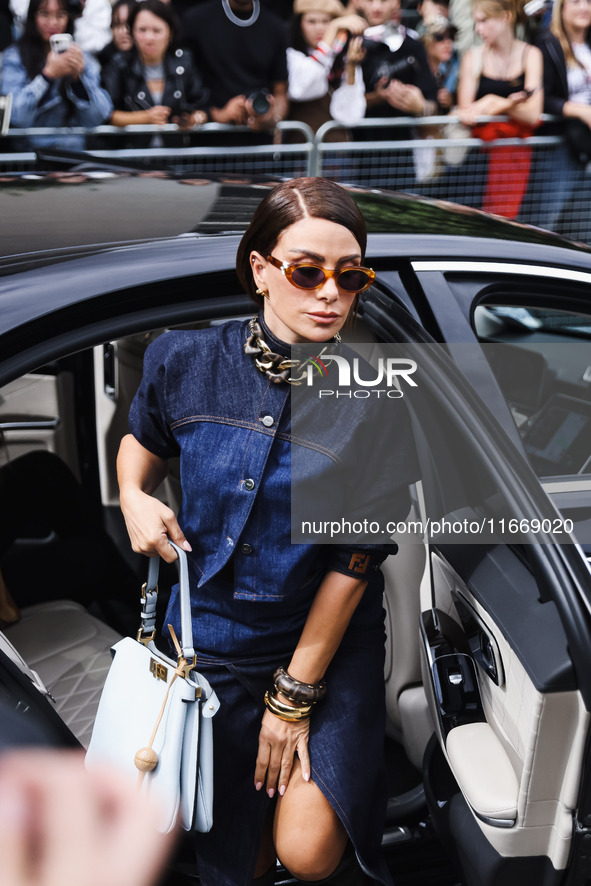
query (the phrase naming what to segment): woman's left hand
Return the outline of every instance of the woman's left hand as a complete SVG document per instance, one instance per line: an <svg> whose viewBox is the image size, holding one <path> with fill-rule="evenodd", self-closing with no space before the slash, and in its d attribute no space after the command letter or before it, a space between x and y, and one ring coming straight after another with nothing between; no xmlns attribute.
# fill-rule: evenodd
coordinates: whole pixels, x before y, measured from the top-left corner
<svg viewBox="0 0 591 886"><path fill-rule="evenodd" d="M356 36L351 39L347 52L347 62L353 65L357 65L362 63L366 55L366 51L363 45L363 38L360 36Z"/></svg>
<svg viewBox="0 0 591 886"><path fill-rule="evenodd" d="M281 720L269 711L265 711L261 726L258 752L255 771L255 788L261 790L266 777L266 787L269 797L273 797L277 789L281 797L285 793L293 765L296 751L300 760L302 775L305 781L310 780L310 763L308 749L309 719L292 722Z"/></svg>
<svg viewBox="0 0 591 886"><path fill-rule="evenodd" d="M85 62L83 53L80 47L75 44L71 44L64 55L68 66L68 72L72 79L73 80L77 80L83 72L85 67Z"/></svg>

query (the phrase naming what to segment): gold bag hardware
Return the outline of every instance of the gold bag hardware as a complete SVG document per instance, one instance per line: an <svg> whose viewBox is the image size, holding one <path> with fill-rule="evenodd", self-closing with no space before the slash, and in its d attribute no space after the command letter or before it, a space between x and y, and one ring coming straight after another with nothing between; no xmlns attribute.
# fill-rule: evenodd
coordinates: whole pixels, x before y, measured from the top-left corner
<svg viewBox="0 0 591 886"><path fill-rule="evenodd" d="M168 670L165 665L153 658L150 658L150 670L153 675L155 679L159 679L167 683L168 675Z"/></svg>

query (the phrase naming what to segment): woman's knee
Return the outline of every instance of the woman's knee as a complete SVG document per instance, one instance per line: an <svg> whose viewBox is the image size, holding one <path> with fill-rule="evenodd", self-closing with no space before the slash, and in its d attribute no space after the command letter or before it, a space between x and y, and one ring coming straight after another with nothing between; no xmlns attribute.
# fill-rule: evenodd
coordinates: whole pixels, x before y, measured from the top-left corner
<svg viewBox="0 0 591 886"><path fill-rule="evenodd" d="M293 847L281 852L277 852L279 861L293 877L300 881L313 883L330 877L338 867L340 859L325 851L321 852L316 852L308 847Z"/></svg>
<svg viewBox="0 0 591 886"><path fill-rule="evenodd" d="M330 820L319 827L304 829L294 829L290 832L279 830L275 835L275 850L280 861L289 872L299 880L312 882L329 877L337 868L343 855L347 839L343 826Z"/></svg>
<svg viewBox="0 0 591 886"><path fill-rule="evenodd" d="M343 825L330 803L313 781L305 782L302 777L300 763L296 761L285 795L278 799L274 818L273 837L277 856L286 869L299 880L313 882L330 876L339 865L347 843L347 835Z"/></svg>

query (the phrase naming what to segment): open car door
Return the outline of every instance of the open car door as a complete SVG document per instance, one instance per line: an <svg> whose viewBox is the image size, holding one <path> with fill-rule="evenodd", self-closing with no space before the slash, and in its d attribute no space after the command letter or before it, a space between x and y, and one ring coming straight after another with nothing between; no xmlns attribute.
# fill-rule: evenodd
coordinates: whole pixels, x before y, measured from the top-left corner
<svg viewBox="0 0 591 886"><path fill-rule="evenodd" d="M441 840L453 858L464 886L512 886L588 882L589 864L584 847L591 815L587 784L591 674L590 571L582 551L570 535L571 527L555 508L525 458L466 380L470 359L480 373L483 358L477 344L463 356L461 373L443 347L432 343L409 344L418 341L403 314L390 311L379 298L366 305L364 319L382 341L407 341L418 366L417 387L407 399L412 414L422 470L417 499L422 531L406 544L423 544L425 555L420 591L420 642L422 681L433 735L424 758L424 781L430 813Z"/></svg>

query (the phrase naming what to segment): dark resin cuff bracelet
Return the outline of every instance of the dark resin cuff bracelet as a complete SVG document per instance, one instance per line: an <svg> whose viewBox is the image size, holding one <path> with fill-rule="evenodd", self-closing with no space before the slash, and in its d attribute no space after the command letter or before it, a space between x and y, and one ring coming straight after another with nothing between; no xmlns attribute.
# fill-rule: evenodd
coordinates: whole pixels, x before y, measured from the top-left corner
<svg viewBox="0 0 591 886"><path fill-rule="evenodd" d="M326 694L326 681L321 681L314 684L305 683L294 678L289 675L284 668L280 667L275 672L273 677L275 689L290 701L301 705L314 704L322 699Z"/></svg>

